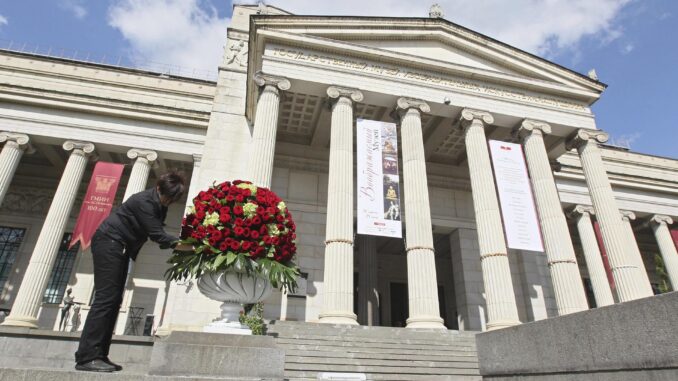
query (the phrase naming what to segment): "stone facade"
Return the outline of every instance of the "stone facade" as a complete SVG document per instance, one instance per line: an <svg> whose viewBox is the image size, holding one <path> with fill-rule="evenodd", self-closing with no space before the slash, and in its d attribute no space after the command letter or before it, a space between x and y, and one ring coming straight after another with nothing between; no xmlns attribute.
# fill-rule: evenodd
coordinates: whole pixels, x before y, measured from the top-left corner
<svg viewBox="0 0 678 381"><path fill-rule="evenodd" d="M671 248L670 231L678 214L678 160L645 155L607 146L590 108L606 88L602 83L469 31L443 19L363 19L359 26L344 18L290 15L274 7L237 5L226 35L226 46L216 82L211 82L0 50L0 143L0 228L24 231L16 250L2 258L0 307L11 312L3 324L53 329L58 327L59 303L45 303L45 287L62 255L59 246L63 233L72 231L95 159L126 164L118 202L149 185L167 168L180 168L190 175L189 199L214 181L242 178L270 187L285 200L297 223L298 262L307 284L305 295L273 294L265 304L266 319L475 330L501 328L651 295L653 286L676 283L675 247ZM353 128L357 118L397 122L402 155L404 240L355 236ZM131 274L115 333L131 333L132 312L153 315L152 331L165 335L173 331L199 331L219 314L218 304L201 295L193 282L169 283L162 278L168 253L149 243L141 252ZM522 142L539 214L545 253L506 248L493 173L487 153L487 139ZM76 331L86 316L93 288L91 252L78 253L58 287L71 287L76 301L83 302L80 319L68 328ZM172 206L167 219L168 230L178 232L183 206ZM599 223L605 255L604 261L591 222ZM655 256L664 258L667 279L657 274Z"/></svg>

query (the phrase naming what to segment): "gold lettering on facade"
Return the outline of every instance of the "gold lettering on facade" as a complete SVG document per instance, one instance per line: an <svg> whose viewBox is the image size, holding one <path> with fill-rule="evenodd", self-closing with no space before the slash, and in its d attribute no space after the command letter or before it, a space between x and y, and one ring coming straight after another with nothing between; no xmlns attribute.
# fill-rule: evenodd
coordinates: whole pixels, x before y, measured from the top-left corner
<svg viewBox="0 0 678 381"><path fill-rule="evenodd" d="M272 51L272 56L292 59L299 61L307 61L313 63L356 70L385 77L398 78L432 84L462 90L474 92L496 97L506 98L558 108L580 111L587 111L585 106L565 100L551 97L526 94L520 91L492 86L455 78L440 76L433 74L364 61L352 60L321 53L309 52L291 48L275 47Z"/></svg>

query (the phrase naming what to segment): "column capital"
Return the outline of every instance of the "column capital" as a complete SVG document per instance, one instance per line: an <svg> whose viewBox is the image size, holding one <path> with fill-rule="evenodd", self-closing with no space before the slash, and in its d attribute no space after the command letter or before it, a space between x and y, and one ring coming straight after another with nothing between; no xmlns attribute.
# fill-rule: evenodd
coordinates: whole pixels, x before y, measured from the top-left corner
<svg viewBox="0 0 678 381"><path fill-rule="evenodd" d="M669 225L673 224L674 220L669 216L665 215L655 215L650 219L650 223L653 224L661 225L662 224Z"/></svg>
<svg viewBox="0 0 678 381"><path fill-rule="evenodd" d="M354 102L361 102L364 98L363 93L358 89L336 86L332 85L327 88L326 92L329 98L333 99L337 99L341 97L344 97L348 98Z"/></svg>
<svg viewBox="0 0 678 381"><path fill-rule="evenodd" d="M528 136L534 133L541 135L546 135L552 132L551 126L547 123L542 121L526 119L514 130L514 133L518 138L523 139Z"/></svg>
<svg viewBox="0 0 678 381"><path fill-rule="evenodd" d="M130 159L144 158L145 159L150 163L155 162L153 161L157 160L158 156L157 152L150 150L131 148L127 153L127 157Z"/></svg>
<svg viewBox="0 0 678 381"><path fill-rule="evenodd" d="M283 77L266 74L262 72L257 72L254 76L254 81L259 87L272 86L282 91L289 90L291 86L291 84L289 80Z"/></svg>
<svg viewBox="0 0 678 381"><path fill-rule="evenodd" d="M460 117L461 127L466 128L472 124L476 120L480 121L482 125L483 124L493 124L494 120L493 116L489 112L480 110L466 108L462 110Z"/></svg>
<svg viewBox="0 0 678 381"><path fill-rule="evenodd" d="M431 111L430 107L427 102L418 99L403 97L397 99L396 106L396 111L399 113L403 113L410 109L415 109L420 112L427 113Z"/></svg>
<svg viewBox="0 0 678 381"><path fill-rule="evenodd" d="M90 142L86 142L78 141L68 140L63 143L63 149L67 151L74 151L74 153L81 150L83 155L88 156L94 153L95 149L95 145Z"/></svg>
<svg viewBox="0 0 678 381"><path fill-rule="evenodd" d="M634 212L626 210L620 210L620 213L622 220L627 221L632 221L636 219L636 216Z"/></svg>
<svg viewBox="0 0 678 381"><path fill-rule="evenodd" d="M609 138L609 134L603 131L599 130L580 129L570 137L566 143L566 149L577 148L586 143L590 141L594 141L598 143L605 143Z"/></svg>
<svg viewBox="0 0 678 381"><path fill-rule="evenodd" d="M30 139L28 135L20 133L0 131L0 143L7 142L11 141L16 143L20 148L25 149L29 144Z"/></svg>
<svg viewBox="0 0 678 381"><path fill-rule="evenodd" d="M590 216L595 214L594 208L592 206L582 205L576 205L576 206L572 208L568 214L569 217L574 218L580 218L578 217L583 216L587 215Z"/></svg>

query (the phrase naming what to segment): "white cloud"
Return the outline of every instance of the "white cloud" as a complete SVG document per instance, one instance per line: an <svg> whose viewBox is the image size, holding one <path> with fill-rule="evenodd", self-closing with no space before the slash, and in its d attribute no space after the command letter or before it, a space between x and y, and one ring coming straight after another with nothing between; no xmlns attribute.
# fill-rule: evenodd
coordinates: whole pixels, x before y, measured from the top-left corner
<svg viewBox="0 0 678 381"><path fill-rule="evenodd" d="M178 66L184 69L194 69L215 71L223 52L222 47L226 40L226 29L230 21L226 18L220 18L209 2L205 3L198 0L116 0L109 9L108 18L109 25L119 30L130 44L133 60ZM190 70L182 72L190 76ZM169 70L177 74L178 70Z"/></svg>
<svg viewBox="0 0 678 381"><path fill-rule="evenodd" d="M88 14L87 10L84 6L84 0L59 0L59 7L66 10L71 12L78 19L82 19Z"/></svg>
<svg viewBox="0 0 678 381"><path fill-rule="evenodd" d="M612 145L626 148L631 150L631 145L635 143L641 136L642 134L638 132L634 132L636 133L624 134L617 137L611 137L608 144Z"/></svg>
<svg viewBox="0 0 678 381"><path fill-rule="evenodd" d="M506 43L547 58L568 53L574 60L579 55L578 44L586 37L592 37L601 44L607 44L621 36L623 31L616 21L623 7L634 0L509 0L439 0L447 19L481 33L488 35ZM214 0L114 0L109 12L109 24L120 31L130 44L133 57L138 60L148 60L190 68L195 68L214 71L221 57L226 37L226 28L229 22L228 18L220 18L212 5ZM347 0L330 2L313 0L273 0L270 4L300 15L351 15L376 16L428 17L429 3L411 2L400 0ZM256 3L250 0L245 3Z"/></svg>
<svg viewBox="0 0 678 381"><path fill-rule="evenodd" d="M630 43L627 43L622 47L622 51L621 49L622 54L627 54L631 53L634 49L635 48L634 44Z"/></svg>
<svg viewBox="0 0 678 381"><path fill-rule="evenodd" d="M7 18L1 15L0 16L0 26L5 25L9 24L8 23L8 22Z"/></svg>
<svg viewBox="0 0 678 381"><path fill-rule="evenodd" d="M607 43L621 36L621 30L614 26L614 21L622 8L633 0L509 0L438 0L445 13L446 19L509 44L542 56L550 56L567 49L574 50L583 37L594 36ZM346 0L340 1L294 0L277 0L269 3L297 14L319 14L428 17L429 3L425 2L394 0Z"/></svg>

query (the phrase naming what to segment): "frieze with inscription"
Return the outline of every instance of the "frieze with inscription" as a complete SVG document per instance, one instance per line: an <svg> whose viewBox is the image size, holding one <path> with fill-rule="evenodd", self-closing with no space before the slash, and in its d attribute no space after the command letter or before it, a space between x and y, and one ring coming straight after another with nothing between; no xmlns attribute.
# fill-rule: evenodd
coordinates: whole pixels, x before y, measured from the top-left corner
<svg viewBox="0 0 678 381"><path fill-rule="evenodd" d="M380 75L385 77L409 80L492 96L564 109L586 112L588 108L574 102L552 97L534 95L516 90L489 85L453 77L434 74L360 60L346 58L326 53L321 53L308 50L283 47L274 45L266 49L265 55L296 61L302 61L320 65L349 69L365 73Z"/></svg>

